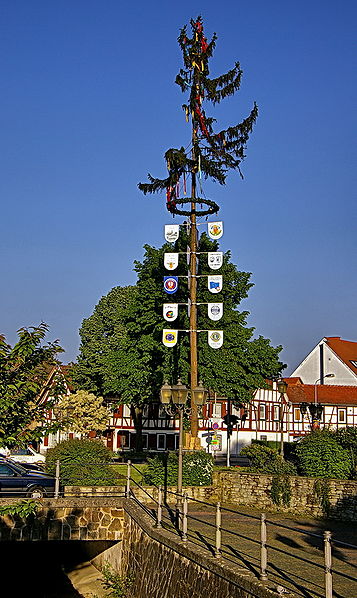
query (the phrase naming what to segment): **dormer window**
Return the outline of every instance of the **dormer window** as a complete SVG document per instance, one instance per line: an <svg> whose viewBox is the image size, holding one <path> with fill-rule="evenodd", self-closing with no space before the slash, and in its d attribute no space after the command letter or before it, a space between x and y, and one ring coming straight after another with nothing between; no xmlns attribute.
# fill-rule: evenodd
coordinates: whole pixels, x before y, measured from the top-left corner
<svg viewBox="0 0 357 598"><path fill-rule="evenodd" d="M350 360L350 363L355 367L357 367L357 360Z"/></svg>

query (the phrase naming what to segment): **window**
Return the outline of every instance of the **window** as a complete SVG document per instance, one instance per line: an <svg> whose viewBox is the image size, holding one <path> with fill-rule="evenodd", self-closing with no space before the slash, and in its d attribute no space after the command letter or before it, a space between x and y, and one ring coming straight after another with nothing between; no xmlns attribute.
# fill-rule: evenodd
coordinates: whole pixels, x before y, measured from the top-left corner
<svg viewBox="0 0 357 598"><path fill-rule="evenodd" d="M350 360L350 363L355 367L357 367L357 360Z"/></svg>
<svg viewBox="0 0 357 598"><path fill-rule="evenodd" d="M0 464L0 476L15 476L15 472L5 464Z"/></svg>
<svg viewBox="0 0 357 598"><path fill-rule="evenodd" d="M260 441L267 442L268 439L266 435L260 435Z"/></svg>
<svg viewBox="0 0 357 598"><path fill-rule="evenodd" d="M221 418L222 416L222 404L220 403L213 403L212 408L212 417Z"/></svg>
<svg viewBox="0 0 357 598"><path fill-rule="evenodd" d="M123 405L123 417L130 417L130 409L128 405Z"/></svg>
<svg viewBox="0 0 357 598"><path fill-rule="evenodd" d="M301 408L295 407L294 410L294 421L297 422L301 422L302 420L302 415L300 409Z"/></svg>
<svg viewBox="0 0 357 598"><path fill-rule="evenodd" d="M259 419L261 420L265 420L266 418L266 405L264 403L260 403L259 406Z"/></svg>
<svg viewBox="0 0 357 598"><path fill-rule="evenodd" d="M338 409L338 423L343 424L347 423L346 422L346 410L345 408L343 408Z"/></svg>
<svg viewBox="0 0 357 598"><path fill-rule="evenodd" d="M166 448L166 435L164 434L158 434L157 437L157 449L160 450L165 450Z"/></svg>
<svg viewBox="0 0 357 598"><path fill-rule="evenodd" d="M148 434L143 434L142 436L143 450L148 449Z"/></svg>
<svg viewBox="0 0 357 598"><path fill-rule="evenodd" d="M273 419L274 421L278 421L280 418L280 406L276 404L274 404L273 407Z"/></svg>

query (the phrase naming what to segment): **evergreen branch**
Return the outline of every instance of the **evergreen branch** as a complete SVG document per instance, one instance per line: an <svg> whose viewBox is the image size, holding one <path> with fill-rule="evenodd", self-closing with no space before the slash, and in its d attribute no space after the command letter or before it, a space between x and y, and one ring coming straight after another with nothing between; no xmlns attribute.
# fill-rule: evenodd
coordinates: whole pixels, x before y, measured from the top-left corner
<svg viewBox="0 0 357 598"><path fill-rule="evenodd" d="M236 61L234 68L230 70L226 73L214 79L205 78L203 82L205 88L207 92L207 98L214 103L218 103L227 96L232 95L240 88L240 85L243 71L241 70L240 63Z"/></svg>

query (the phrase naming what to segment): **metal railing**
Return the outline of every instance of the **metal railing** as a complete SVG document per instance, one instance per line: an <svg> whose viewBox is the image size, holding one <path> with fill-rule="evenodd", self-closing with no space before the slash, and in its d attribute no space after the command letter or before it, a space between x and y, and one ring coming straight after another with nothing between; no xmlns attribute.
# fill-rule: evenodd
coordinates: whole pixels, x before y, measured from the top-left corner
<svg viewBox="0 0 357 598"><path fill-rule="evenodd" d="M287 525L268 519L265 513L261 513L260 517L241 512L236 509L223 506L220 502L212 503L188 496L187 492L181 494L160 486L154 486L157 498L131 476L131 470L141 471L128 461L125 497L135 500L151 517L156 528L164 528L177 534L185 545L189 540L197 543L197 538L215 558L243 563L261 580L279 582L278 589L283 593L290 590L297 591L305 597L320 596L332 598L343 594L333 592L333 580L340 576L346 582L352 581L356 583L355 577L332 566L332 547L337 545L349 550L357 550L356 545L333 539L331 531L327 530L320 534ZM226 514L233 515L243 518L245 527L248 521L254 522L254 536L222 525ZM284 529L289 535L285 539L285 551L278 542L271 531L274 526L280 533ZM205 512L199 516L189 513L189 504L195 504L210 510L210 518ZM155 507L151 508L136 496L133 486L141 490ZM294 539L292 535L305 536L310 544L310 552ZM228 537L234 538L241 543L244 539L244 547L234 548L229 543ZM167 500L168 496L179 498L174 509ZM346 598L357 595L357 584L353 595L353 590L348 590ZM311 579L304 578L304 568L309 571ZM201 533L202 526L211 532L206 534ZM286 571L283 564L284 559L289 562ZM287 553L286 546L290 542L291 549ZM314 575L310 573L314 566ZM194 524L199 524L197 529Z"/></svg>

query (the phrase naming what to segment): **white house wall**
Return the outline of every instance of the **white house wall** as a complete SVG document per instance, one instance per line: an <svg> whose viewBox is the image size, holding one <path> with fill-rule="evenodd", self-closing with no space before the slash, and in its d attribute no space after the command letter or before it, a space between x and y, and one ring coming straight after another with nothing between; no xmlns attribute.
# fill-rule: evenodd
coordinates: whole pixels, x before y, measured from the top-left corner
<svg viewBox="0 0 357 598"><path fill-rule="evenodd" d="M325 342L320 342L303 361L291 374L291 377L300 377L304 384L314 384L320 378L320 345L323 344L323 370L325 375L331 373L336 375L332 378L324 378L324 385L347 385L352 386L357 385L357 377L335 354Z"/></svg>

